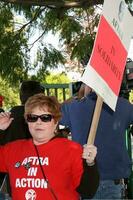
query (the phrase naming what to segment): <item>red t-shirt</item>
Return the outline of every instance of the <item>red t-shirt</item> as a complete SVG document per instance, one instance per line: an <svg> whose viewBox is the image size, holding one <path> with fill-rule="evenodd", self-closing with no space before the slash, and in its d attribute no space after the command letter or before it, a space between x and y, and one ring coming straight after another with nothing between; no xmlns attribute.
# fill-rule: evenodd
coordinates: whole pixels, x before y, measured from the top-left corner
<svg viewBox="0 0 133 200"><path fill-rule="evenodd" d="M38 160L37 154L34 146L31 139L29 140L20 140L13 142L0 147L0 172L9 172L13 200L55 200L43 176ZM83 172L82 157L82 147L78 144L74 142L64 138L55 138L47 143L37 146L39 154L42 167L51 187L55 194L58 200L79 200L79 195L76 191L76 187L79 185L81 176ZM29 167L25 164L29 163Z"/></svg>

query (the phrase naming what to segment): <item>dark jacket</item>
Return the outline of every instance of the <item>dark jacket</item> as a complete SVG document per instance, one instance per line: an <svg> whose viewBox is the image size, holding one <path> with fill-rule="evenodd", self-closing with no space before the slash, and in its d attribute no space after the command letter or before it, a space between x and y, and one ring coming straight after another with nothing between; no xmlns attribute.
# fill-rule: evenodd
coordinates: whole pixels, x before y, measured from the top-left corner
<svg viewBox="0 0 133 200"><path fill-rule="evenodd" d="M126 146L125 135L126 131L131 124L133 124L133 105L123 98L119 96L117 103L115 112L109 108L106 104L103 104L102 111L100 117L98 126L95 140L95 144L98 150L97 155L97 163L100 175L100 180L112 180L117 179L126 178L130 177L132 164L128 154ZM69 127L72 135L72 139L82 145L86 144L92 120L94 110L96 101L96 97L95 93L91 93L86 97L80 100L74 100L69 103L62 104L62 119L60 123L61 124Z"/></svg>

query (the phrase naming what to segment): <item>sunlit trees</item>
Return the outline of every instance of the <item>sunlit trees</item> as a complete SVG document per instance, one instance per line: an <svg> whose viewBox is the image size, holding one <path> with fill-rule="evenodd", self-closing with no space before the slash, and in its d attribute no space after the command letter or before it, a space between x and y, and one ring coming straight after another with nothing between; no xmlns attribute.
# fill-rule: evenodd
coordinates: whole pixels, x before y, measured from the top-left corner
<svg viewBox="0 0 133 200"><path fill-rule="evenodd" d="M0 35L1 33L0 42L0 71L1 77L7 79L12 84L17 85L21 80L29 78L31 71L35 79L44 80L49 71L62 66L66 66L65 71L69 70L69 71L73 70L82 71L82 65L87 62L91 53L96 32L103 1L101 0L90 1L86 0L66 0L54 1L50 0L44 1L30 0L32 1L22 0L7 0L3 1L0 1ZM60 45L58 49L54 47L45 40L46 36L50 31L54 35L58 34ZM33 47L34 47L35 43L38 43L37 55L35 61L31 63L30 52ZM32 36L36 36L33 42L29 43ZM16 20L19 14L23 20ZM132 0L127 0L128 4L131 5Z"/></svg>
<svg viewBox="0 0 133 200"><path fill-rule="evenodd" d="M99 15L95 10L95 7L73 8L57 8L50 6L27 6L27 4L16 4L4 3L0 2L0 23L1 29L0 29L2 37L0 39L0 73L2 77L8 79L12 84L16 84L23 79L27 79L31 70L32 70L34 76L39 79L43 79L51 69L57 68L59 66L64 66L66 62L70 72L72 66L77 68L77 70L80 70L81 62L86 56L90 55L92 49L93 43L95 36L95 29L98 23ZM55 49L52 45L47 44L45 40L45 36L50 32L54 34L58 33L60 42L60 46L59 49ZM35 62L31 64L30 55L30 51L33 45L38 42L38 47L37 56ZM32 44L29 44L29 39L35 34L37 30L39 30L35 40ZM19 22L16 17L18 14L23 16L23 21Z"/></svg>

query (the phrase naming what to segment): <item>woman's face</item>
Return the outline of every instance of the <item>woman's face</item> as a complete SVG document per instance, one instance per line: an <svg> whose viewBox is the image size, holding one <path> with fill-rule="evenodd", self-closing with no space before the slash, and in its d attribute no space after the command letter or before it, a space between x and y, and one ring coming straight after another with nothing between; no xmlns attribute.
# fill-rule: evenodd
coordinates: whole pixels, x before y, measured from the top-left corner
<svg viewBox="0 0 133 200"><path fill-rule="evenodd" d="M50 139L54 137L56 135L54 134L57 124L57 122L56 124L54 118L51 118L51 120L46 122L44 122L39 118L38 117L37 121L33 122L29 122L27 121L29 129L30 132L33 138L33 141L35 145L44 144L42 143L47 143ZM46 108L41 109L38 107L37 107L33 109L31 115L39 115L50 114L52 114L48 112Z"/></svg>

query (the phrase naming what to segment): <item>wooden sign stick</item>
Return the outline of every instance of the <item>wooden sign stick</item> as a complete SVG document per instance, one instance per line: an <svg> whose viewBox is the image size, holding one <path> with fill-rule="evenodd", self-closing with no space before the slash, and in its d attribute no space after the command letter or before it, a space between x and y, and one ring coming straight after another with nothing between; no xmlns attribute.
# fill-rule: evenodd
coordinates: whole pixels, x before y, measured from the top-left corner
<svg viewBox="0 0 133 200"><path fill-rule="evenodd" d="M95 108L92 121L90 131L88 137L87 144L94 144L96 133L99 120L101 112L103 101L103 99L98 95Z"/></svg>

